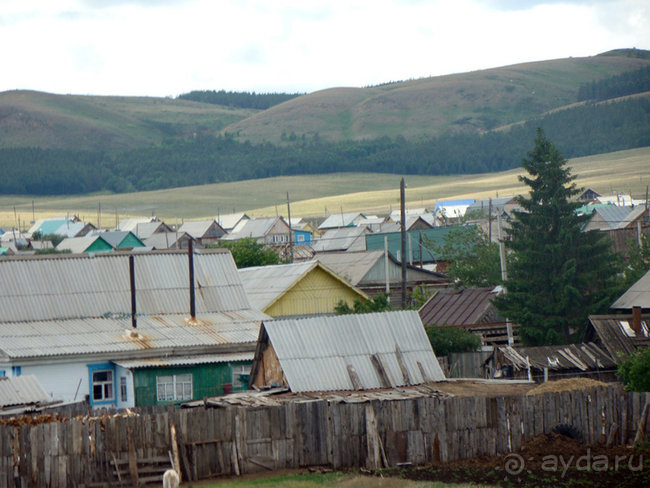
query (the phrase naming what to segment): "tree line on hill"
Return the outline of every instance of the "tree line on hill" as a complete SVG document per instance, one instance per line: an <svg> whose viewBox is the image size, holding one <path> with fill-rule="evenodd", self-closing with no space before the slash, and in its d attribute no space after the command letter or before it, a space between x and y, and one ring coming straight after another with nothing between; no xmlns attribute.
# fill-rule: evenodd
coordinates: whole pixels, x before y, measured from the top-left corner
<svg viewBox="0 0 650 488"><path fill-rule="evenodd" d="M577 101L599 101L650 91L650 65L637 70L623 73L619 75L581 85L578 89Z"/></svg>
<svg viewBox="0 0 650 488"><path fill-rule="evenodd" d="M264 110L278 104L299 96L303 95L303 93L295 93L291 94L285 93L266 93L244 92L236 92L221 90L199 90L179 95L177 98L180 99L232 107L256 109Z"/></svg>
<svg viewBox="0 0 650 488"><path fill-rule="evenodd" d="M569 158L639 147L650 146L650 99L640 99L585 105L562 111L503 130L479 134L459 134L433 137L418 141L409 141L400 136L358 141L327 142L317 138L300 138L293 144L278 145L240 142L229 136L200 136L192 140L169 139L160 145L117 153L28 148L0 149L0 194L58 195L87 193L97 191L130 192L288 175L303 175L342 172L372 172L433 175L470 174L501 171L518 167L527 142L533 138L537 127L542 127Z"/></svg>

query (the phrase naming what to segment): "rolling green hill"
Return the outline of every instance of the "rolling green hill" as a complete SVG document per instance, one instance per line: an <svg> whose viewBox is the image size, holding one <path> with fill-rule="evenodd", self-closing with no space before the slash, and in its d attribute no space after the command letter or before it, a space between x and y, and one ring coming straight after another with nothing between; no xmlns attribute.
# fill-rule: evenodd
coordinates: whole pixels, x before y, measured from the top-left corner
<svg viewBox="0 0 650 488"><path fill-rule="evenodd" d="M584 58L571 58L523 64L459 74L420 79L366 88L332 88L293 99L230 125L223 130L240 139L277 142L294 135L300 138L303 134L333 140L359 140L399 134L409 139L458 132L481 132L505 125L539 116L548 111L575 103L580 85L641 68L650 64L649 57L631 57L636 50L621 50L614 53Z"/></svg>
<svg viewBox="0 0 650 488"><path fill-rule="evenodd" d="M229 134L240 140L279 142L305 137L336 141L402 136L411 139L450 133L477 133L536 117L548 111L575 103L580 86L650 65L650 52L624 49L591 57L562 59L522 64L466 73L412 80L364 88L332 88L297 97L265 110L242 109L170 98L59 95L30 91L10 91L0 93L0 148L23 147L116 151L159 144L165 139L176 137L188 138L198 134Z"/></svg>
<svg viewBox="0 0 650 488"><path fill-rule="evenodd" d="M159 144L166 138L173 137L189 138L197 134L214 133L235 122L253 115L257 111L248 109L239 109L175 99L146 97L122 97L58 95L32 91L17 91L0 92L0 148L27 147L52 148L71 150L92 150L117 151Z"/></svg>

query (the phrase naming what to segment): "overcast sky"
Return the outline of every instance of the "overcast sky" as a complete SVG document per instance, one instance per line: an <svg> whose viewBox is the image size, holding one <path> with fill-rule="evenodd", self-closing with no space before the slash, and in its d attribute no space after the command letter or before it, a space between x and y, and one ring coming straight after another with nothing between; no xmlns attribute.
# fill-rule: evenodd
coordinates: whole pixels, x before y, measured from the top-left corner
<svg viewBox="0 0 650 488"><path fill-rule="evenodd" d="M650 49L650 0L544 0L197 0L0 0L0 90L29 89L65 94L172 96L198 89L268 92L308 92L339 86L364 86L386 82L476 70L530 61L587 56L618 48Z"/></svg>

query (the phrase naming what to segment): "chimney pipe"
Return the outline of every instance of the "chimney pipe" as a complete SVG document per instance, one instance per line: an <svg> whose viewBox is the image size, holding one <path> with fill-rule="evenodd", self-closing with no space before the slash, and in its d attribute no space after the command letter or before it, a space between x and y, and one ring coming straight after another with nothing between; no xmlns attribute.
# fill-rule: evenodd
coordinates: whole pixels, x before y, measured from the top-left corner
<svg viewBox="0 0 650 488"><path fill-rule="evenodd" d="M194 275L193 243L193 239L189 239L188 244L188 259L189 271L190 311L191 319L194 320L196 316L195 301Z"/></svg>
<svg viewBox="0 0 650 488"><path fill-rule="evenodd" d="M134 268L134 256L129 254L129 265L130 281L131 303L131 318L132 328L135 329L137 328L137 320L136 297L135 275Z"/></svg>
<svg viewBox="0 0 650 488"><path fill-rule="evenodd" d="M642 308L639 306L633 306L632 323L632 328L638 336L642 335L641 325L642 313Z"/></svg>

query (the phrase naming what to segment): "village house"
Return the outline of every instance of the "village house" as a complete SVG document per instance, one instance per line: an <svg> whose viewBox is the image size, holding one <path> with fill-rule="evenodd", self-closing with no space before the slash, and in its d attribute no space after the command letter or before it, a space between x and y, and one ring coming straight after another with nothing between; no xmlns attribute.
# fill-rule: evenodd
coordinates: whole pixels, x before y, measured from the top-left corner
<svg viewBox="0 0 650 488"><path fill-rule="evenodd" d="M178 232L181 233L186 233L192 237L198 244L205 246L216 242L227 233L215 220L202 220L198 221L186 221L179 227Z"/></svg>
<svg viewBox="0 0 650 488"><path fill-rule="evenodd" d="M299 316L327 314L333 314L338 303L343 302L352 307L355 300L365 301L369 298L364 292L353 286L331 270L316 260L299 263L254 267L239 269L239 273L252 307L274 317Z"/></svg>
<svg viewBox="0 0 650 488"><path fill-rule="evenodd" d="M131 407L141 405L167 404L222 394L245 386L239 380L250 368L261 321L270 317L251 308L230 253L219 248L191 254L187 252L113 253L22 258L14 257L0 260L0 367L7 377L34 375L53 399L70 402L87 400L93 406Z"/></svg>
<svg viewBox="0 0 650 488"><path fill-rule="evenodd" d="M382 250L374 250L372 251L338 252L323 252L315 254L314 259L319 261L351 284L371 297L388 292L391 305L401 307L402 271L401 264L395 259L391 253L386 253ZM441 274L407 264L407 288L410 294L417 288L430 289L449 286L449 280Z"/></svg>
<svg viewBox="0 0 650 488"><path fill-rule="evenodd" d="M174 249L187 249L192 238L189 234L177 232L159 232L151 235L143 241L145 245L153 250Z"/></svg>
<svg viewBox="0 0 650 488"><path fill-rule="evenodd" d="M368 227L361 225L347 227L330 229L326 231L317 239L313 242L312 247L315 253L338 251L352 252L355 251L363 251L366 249L365 236L372 232Z"/></svg>
<svg viewBox="0 0 650 488"><path fill-rule="evenodd" d="M245 220L231 233L224 235L220 240L227 241L233 241L247 238L251 238L262 244L273 246L278 246L288 244L290 240L291 230L284 217L271 217L269 218L258 218Z"/></svg>

